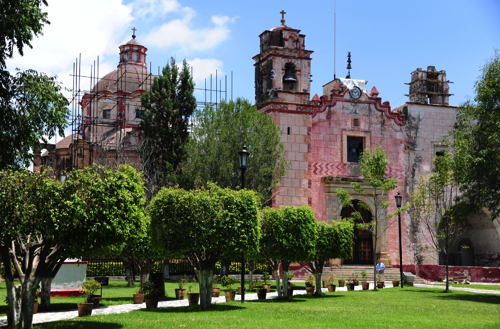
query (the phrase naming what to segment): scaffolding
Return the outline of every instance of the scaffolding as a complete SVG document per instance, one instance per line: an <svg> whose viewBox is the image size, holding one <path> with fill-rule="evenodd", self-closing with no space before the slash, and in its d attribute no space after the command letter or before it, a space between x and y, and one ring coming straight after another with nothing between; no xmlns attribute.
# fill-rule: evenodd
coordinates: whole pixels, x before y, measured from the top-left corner
<svg viewBox="0 0 500 329"><path fill-rule="evenodd" d="M145 111L140 104L140 97L145 91L149 90L155 77L161 74L159 65L157 75L152 74L152 62L149 63L149 71L142 65L136 65L142 69L133 72L127 64L121 61L116 70L100 78L98 56L91 66L89 75L82 73L81 53L73 62L72 83L73 87L70 101L71 113L71 128L72 138L69 148L69 155L60 166L59 170L80 169L93 163L99 162L103 152L109 149L119 164L119 157L128 152L133 154L136 149L127 149L124 144L125 134L140 131L136 118L140 118ZM228 75L221 77L216 70L215 75L211 74L209 79L205 79L203 88L195 86L194 90L203 96L197 98L197 108L203 108L209 106L218 108L223 101L233 100L233 71L228 82ZM104 106L103 102L107 104L106 111L117 114L115 118L98 111ZM129 110L131 103L139 104L133 113ZM103 85L112 86L112 90L99 88ZM191 78L195 68L191 67ZM88 90L83 86L88 82Z"/></svg>

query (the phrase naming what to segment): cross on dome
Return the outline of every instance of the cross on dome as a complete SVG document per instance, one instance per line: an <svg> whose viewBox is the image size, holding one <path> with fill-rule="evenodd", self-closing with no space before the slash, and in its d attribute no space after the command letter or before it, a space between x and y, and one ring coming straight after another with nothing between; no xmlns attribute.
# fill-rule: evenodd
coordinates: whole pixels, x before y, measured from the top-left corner
<svg viewBox="0 0 500 329"><path fill-rule="evenodd" d="M283 10L279 13L282 14L282 18L281 21L282 25L286 25L284 24L285 22L284 15L287 13Z"/></svg>
<svg viewBox="0 0 500 329"><path fill-rule="evenodd" d="M135 39L136 37L135 33L137 29L134 27L131 29L133 32L132 38Z"/></svg>

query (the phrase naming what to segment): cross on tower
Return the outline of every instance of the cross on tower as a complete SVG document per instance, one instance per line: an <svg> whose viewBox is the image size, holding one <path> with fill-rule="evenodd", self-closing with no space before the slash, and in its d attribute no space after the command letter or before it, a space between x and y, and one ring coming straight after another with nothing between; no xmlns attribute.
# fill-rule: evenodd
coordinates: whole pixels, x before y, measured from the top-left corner
<svg viewBox="0 0 500 329"><path fill-rule="evenodd" d="M279 13L282 14L282 18L281 21L282 25L286 25L284 24L285 22L284 15L287 13L283 10Z"/></svg>
<svg viewBox="0 0 500 329"><path fill-rule="evenodd" d="M135 39L136 37L135 33L137 29L134 27L131 29L133 32L132 38Z"/></svg>

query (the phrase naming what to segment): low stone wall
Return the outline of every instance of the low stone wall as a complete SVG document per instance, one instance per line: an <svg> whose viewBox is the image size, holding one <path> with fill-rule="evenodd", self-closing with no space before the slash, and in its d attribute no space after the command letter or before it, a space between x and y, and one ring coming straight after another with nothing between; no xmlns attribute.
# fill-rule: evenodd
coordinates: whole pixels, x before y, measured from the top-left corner
<svg viewBox="0 0 500 329"><path fill-rule="evenodd" d="M469 266L449 266L449 276L468 276L471 282L500 283L500 267L491 267ZM438 281L438 277L446 276L446 266L442 265L422 265L418 266L418 273L417 275L415 265L403 265L403 272L410 272L428 281ZM398 267L397 265L391 267Z"/></svg>

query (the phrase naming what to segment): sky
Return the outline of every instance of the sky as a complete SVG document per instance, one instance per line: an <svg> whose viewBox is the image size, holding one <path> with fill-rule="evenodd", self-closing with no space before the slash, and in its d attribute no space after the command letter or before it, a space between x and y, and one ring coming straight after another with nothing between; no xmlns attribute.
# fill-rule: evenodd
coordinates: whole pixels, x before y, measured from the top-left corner
<svg viewBox="0 0 500 329"><path fill-rule="evenodd" d="M306 35L305 44L307 50L312 50L312 72L311 98L316 93L321 96L322 86L332 80L334 75L334 14L336 10L336 77L346 77L347 51L352 53L351 77L368 81L367 90L376 86L383 101L389 101L393 108L406 102L411 71L432 65L447 72L447 78L454 83L450 85L450 105L459 105L474 96L474 83L481 74L480 70L500 46L500 0L415 0L411 1L391 0L363 0L355 1L341 0L333 1L263 1L135 0L48 0L49 6L44 8L51 24L44 27L42 36L33 40L33 49L25 49L24 56L15 55L7 64L9 70L30 68L58 77L65 87L72 88L71 72L76 58L82 55L82 74L89 75L94 61L99 56L100 78L117 68L119 47L131 39L132 27L136 28L137 40L148 49L147 60L154 74L173 57L179 63L185 58L193 68L194 78L198 88L204 88L206 79L217 72L218 78L228 75L228 86L233 73L233 98L242 97L254 102L254 70L252 57L259 52L259 34L281 24L281 10L285 11L286 25L299 30ZM90 90L90 81L82 79L82 87ZM204 101L204 92L196 91L197 100Z"/></svg>

